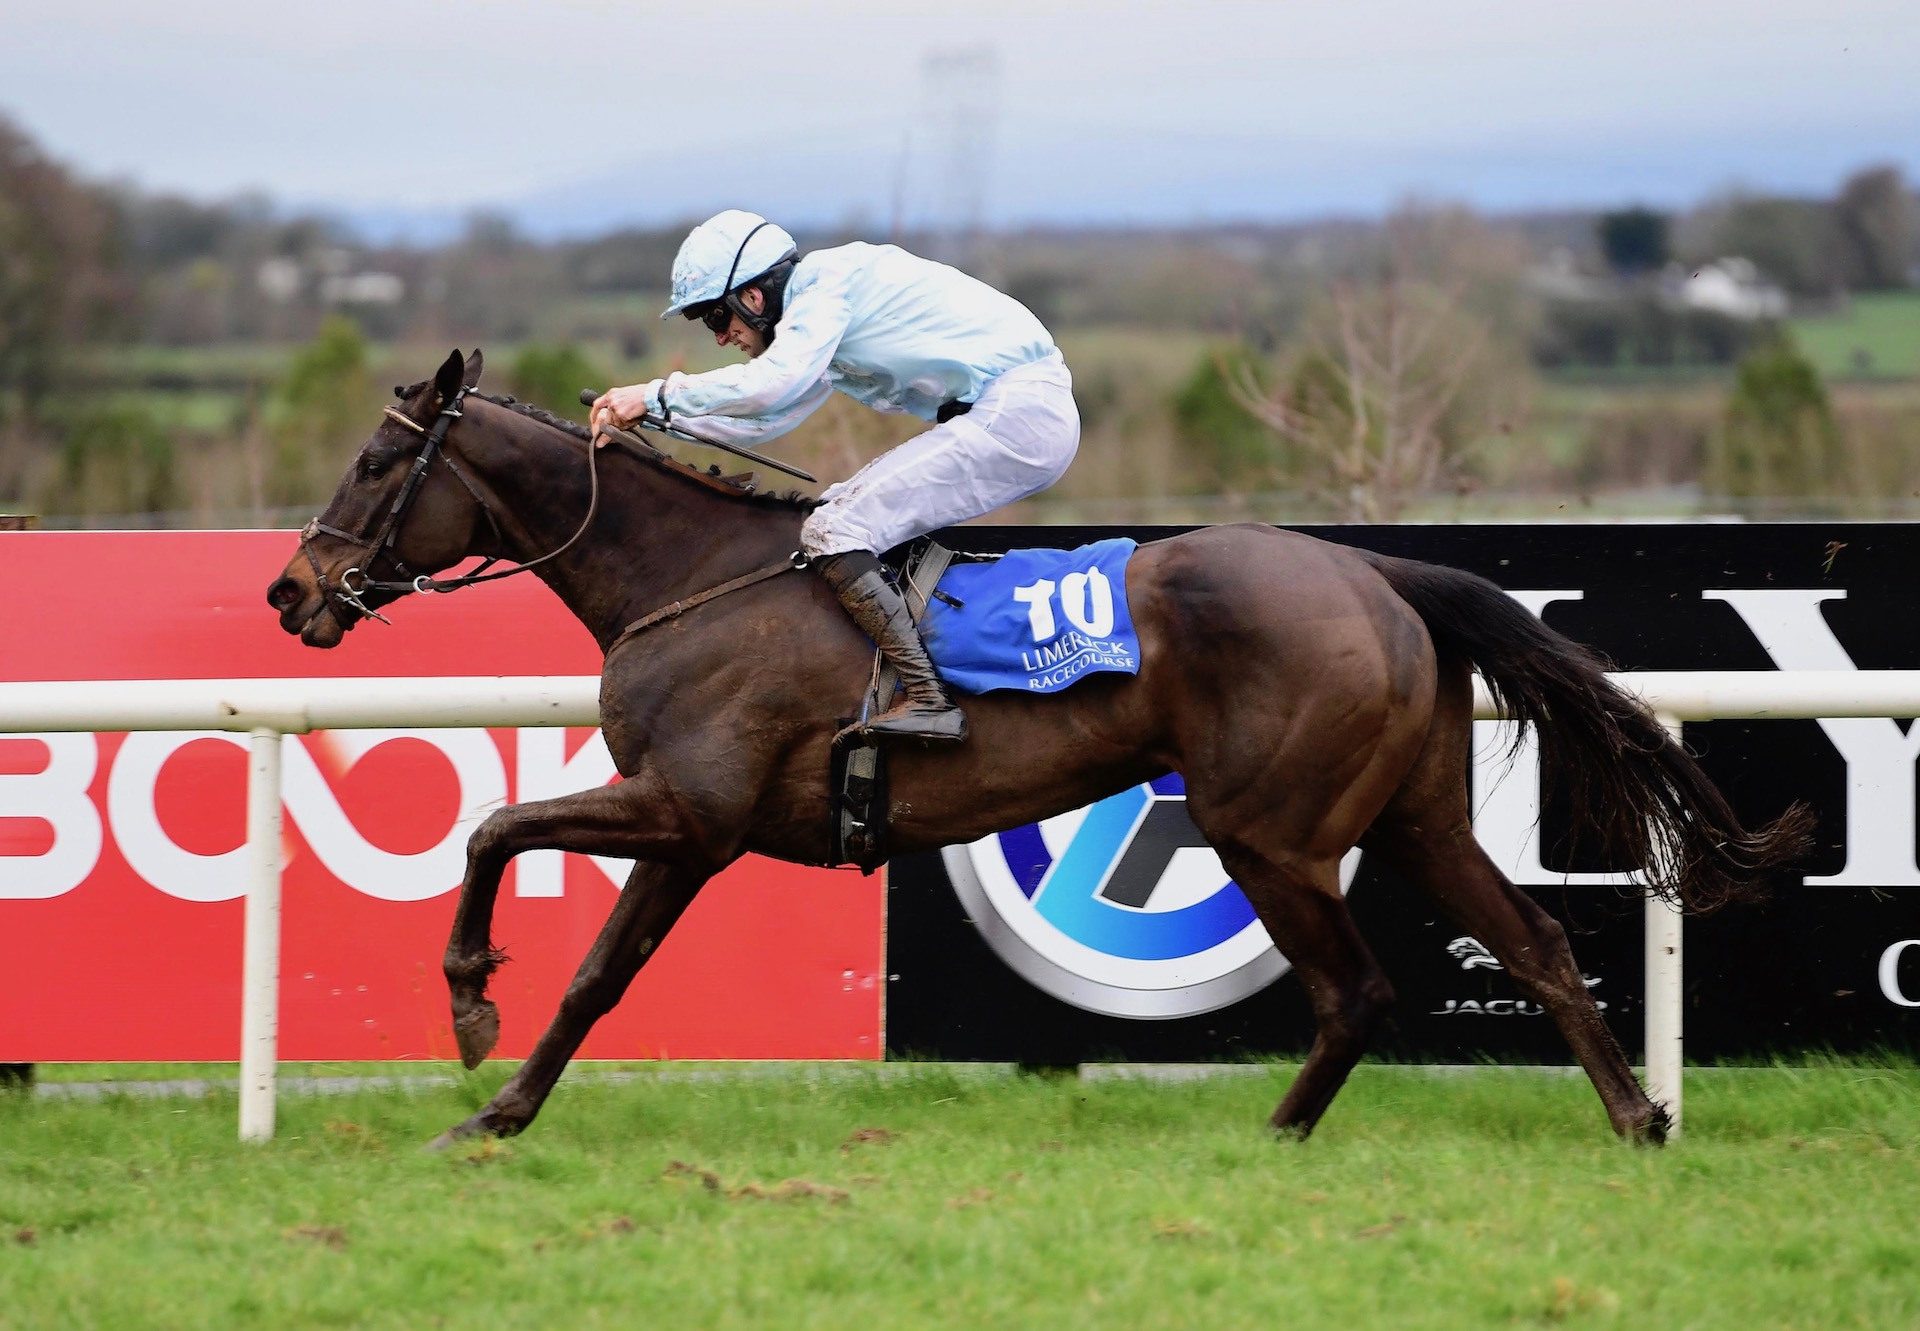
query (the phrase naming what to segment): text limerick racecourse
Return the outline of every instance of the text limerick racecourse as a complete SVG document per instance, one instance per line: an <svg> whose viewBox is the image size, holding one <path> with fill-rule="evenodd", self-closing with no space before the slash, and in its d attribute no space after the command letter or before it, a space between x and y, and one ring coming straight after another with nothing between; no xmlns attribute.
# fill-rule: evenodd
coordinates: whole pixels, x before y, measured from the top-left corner
<svg viewBox="0 0 1920 1331"><path fill-rule="evenodd" d="M1090 668L1111 667L1128 670L1137 670L1137 662L1126 644L1118 641L1094 638L1070 629L1055 642L1021 654L1023 668L1029 672L1028 687L1035 690L1055 688Z"/></svg>

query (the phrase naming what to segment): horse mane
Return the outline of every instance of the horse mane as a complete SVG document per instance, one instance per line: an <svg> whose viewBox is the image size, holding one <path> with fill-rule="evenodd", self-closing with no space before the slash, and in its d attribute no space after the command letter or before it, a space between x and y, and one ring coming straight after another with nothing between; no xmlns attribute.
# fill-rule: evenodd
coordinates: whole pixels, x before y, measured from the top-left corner
<svg viewBox="0 0 1920 1331"><path fill-rule="evenodd" d="M798 491L762 492L753 487L750 473L733 476L724 475L717 463L704 470L643 443L633 452L643 460L670 474L679 476L743 502L762 507L789 508L805 512L817 508L822 500ZM520 401L509 395L497 396L470 389L467 395L504 408L560 431L583 443L591 444L591 433L585 426L535 404ZM423 380L411 385L394 387L394 397L408 403L429 386L429 381Z"/></svg>
<svg viewBox="0 0 1920 1331"><path fill-rule="evenodd" d="M808 511L818 507L821 500L797 491L762 492L753 487L750 474L727 477L716 463L704 470L662 451L645 445L634 452L643 460L671 474L679 475L740 501L758 506L784 508ZM563 432L584 443L592 443L589 428L538 405L519 401L511 396L495 396L470 389L468 396L486 401Z"/></svg>

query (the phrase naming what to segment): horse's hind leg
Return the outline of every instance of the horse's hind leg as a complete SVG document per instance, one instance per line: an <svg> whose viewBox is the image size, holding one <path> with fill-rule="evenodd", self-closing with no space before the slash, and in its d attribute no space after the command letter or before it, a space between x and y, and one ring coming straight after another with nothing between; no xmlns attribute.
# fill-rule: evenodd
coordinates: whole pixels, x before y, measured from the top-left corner
<svg viewBox="0 0 1920 1331"><path fill-rule="evenodd" d="M1364 1052L1375 1028L1394 1000L1390 983L1361 937L1339 889L1339 859L1280 863L1241 848L1222 848L1222 860L1253 905L1266 930L1302 980L1316 1019L1316 1036L1308 1056L1271 1120L1274 1129L1305 1138L1314 1128Z"/></svg>
<svg viewBox="0 0 1920 1331"><path fill-rule="evenodd" d="M1465 671L1444 680L1431 738L1406 780L1361 843L1368 854L1376 856L1428 893L1456 922L1494 953L1519 988L1546 1009L1599 1093L1615 1131L1632 1141L1659 1142L1669 1126L1666 1112L1647 1097L1597 1007L1574 960L1563 927L1507 879L1472 836L1465 778L1470 717Z"/></svg>
<svg viewBox="0 0 1920 1331"><path fill-rule="evenodd" d="M1600 1096L1616 1133L1635 1141L1657 1142L1665 1138L1668 1116L1647 1097L1594 1002L1574 959L1562 926L1508 880L1471 838L1470 832L1401 821L1392 810L1363 845L1423 889L1461 926L1489 949L1510 974L1518 988L1546 1009Z"/></svg>

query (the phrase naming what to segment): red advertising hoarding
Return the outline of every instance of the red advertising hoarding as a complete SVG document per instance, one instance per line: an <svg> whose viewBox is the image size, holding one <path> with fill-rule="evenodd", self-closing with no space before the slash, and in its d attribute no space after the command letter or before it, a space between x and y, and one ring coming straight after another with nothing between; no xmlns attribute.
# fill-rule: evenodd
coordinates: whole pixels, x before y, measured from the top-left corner
<svg viewBox="0 0 1920 1331"><path fill-rule="evenodd" d="M238 1055L246 764L245 735L158 734L0 736L0 1061L227 1060ZM611 762L593 730L499 729L322 732L285 740L285 855L280 1054L289 1059L398 1059L454 1056L440 969L470 829L498 804L559 795L613 779ZM8 681L595 674L600 660L591 638L531 576L455 595L410 597L391 611L395 625L364 624L331 653L305 648L280 631L263 593L295 549L293 533L0 533L0 698ZM748 858L709 884L581 1054L601 1058L880 1058L883 880ZM507 871L492 937L513 959L493 979L504 1022L500 1054L523 1055L544 1025L626 876L621 863L536 851Z"/></svg>

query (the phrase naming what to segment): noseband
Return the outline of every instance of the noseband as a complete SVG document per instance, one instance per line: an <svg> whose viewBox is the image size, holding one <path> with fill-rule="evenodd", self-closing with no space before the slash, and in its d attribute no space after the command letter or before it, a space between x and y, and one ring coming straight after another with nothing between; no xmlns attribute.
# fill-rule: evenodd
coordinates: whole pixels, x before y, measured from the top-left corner
<svg viewBox="0 0 1920 1331"><path fill-rule="evenodd" d="M578 529L562 545L539 557L508 568L487 572L500 558L488 555L472 573L439 580L425 574L413 575L393 547L405 517L434 458L439 457L481 509L491 527L496 545L505 545L505 537L493 508L453 459L445 444L453 422L462 417L461 406L472 389L463 386L442 408L431 427L425 427L391 406L384 408L385 416L426 437L409 473L378 531L371 538L353 534L312 519L301 532L299 546L312 568L323 597L339 600L367 618L391 622L361 599L369 592L418 593L447 592L524 572L565 552L584 534L598 509L597 449L588 444L590 495L588 510ZM364 565L347 568L336 586L325 573L311 543L322 533L369 552ZM404 580L384 581L371 578L366 569L384 555Z"/></svg>

